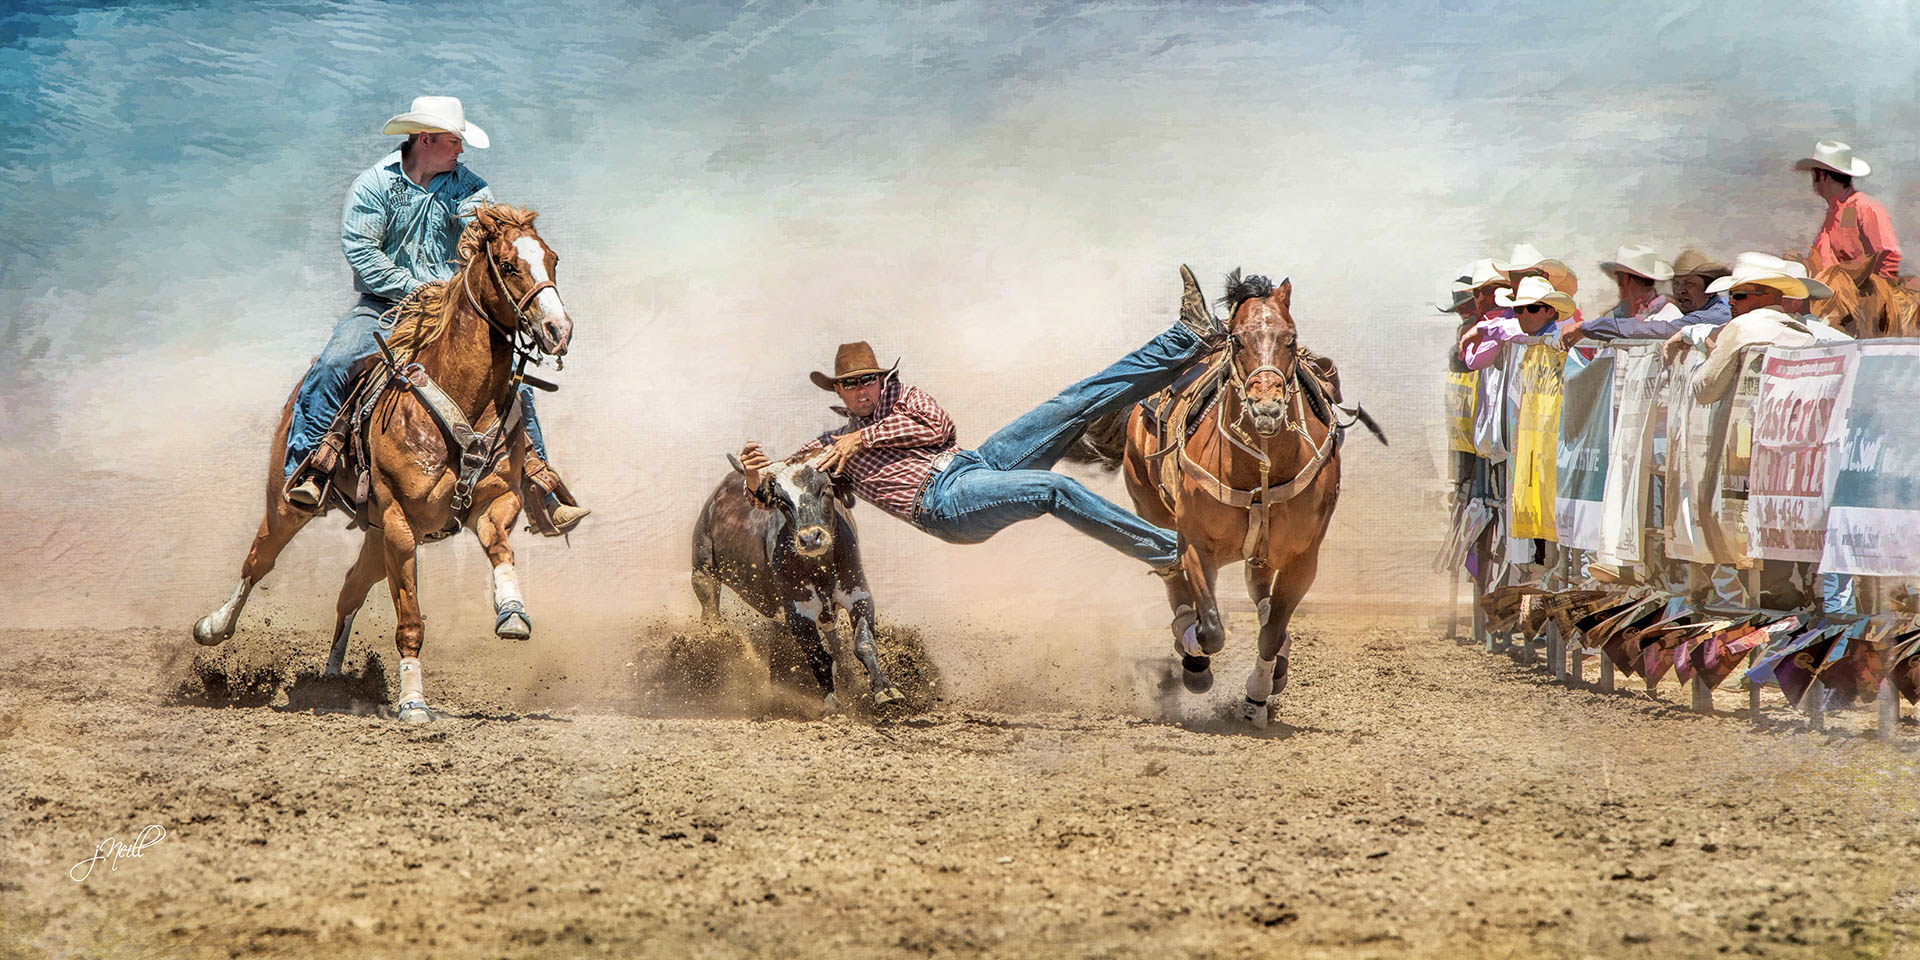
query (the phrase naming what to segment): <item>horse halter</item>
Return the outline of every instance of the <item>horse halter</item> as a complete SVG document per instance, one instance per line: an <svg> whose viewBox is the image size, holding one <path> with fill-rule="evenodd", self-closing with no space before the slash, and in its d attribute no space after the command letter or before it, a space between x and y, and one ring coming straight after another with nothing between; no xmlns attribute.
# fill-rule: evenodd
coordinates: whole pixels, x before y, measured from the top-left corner
<svg viewBox="0 0 1920 960"><path fill-rule="evenodd" d="M1244 421L1253 420L1247 391L1252 380L1264 372L1271 372L1282 380L1283 403L1291 408L1285 423L1312 443L1312 439L1306 432L1297 375L1299 359L1296 352L1292 365L1293 370L1289 371L1270 364L1263 364L1243 374L1237 360L1243 341L1238 335L1229 333L1228 341L1229 355L1227 359L1228 378L1234 387L1240 410L1232 425L1237 427ZM1227 424L1222 420L1220 425L1228 439L1257 458L1265 461L1265 455L1243 442L1230 431L1224 430Z"/></svg>
<svg viewBox="0 0 1920 960"><path fill-rule="evenodd" d="M483 319L506 339L514 351L521 366L530 360L537 364L536 352L545 353L545 347L529 322L526 309L540 292L547 289L557 290L557 284L551 280L544 280L535 284L523 295L516 299L506 285L499 265L492 256L490 249L482 249L481 256L486 262L489 274L495 288L514 312L515 327L509 328L497 321L492 314L480 305L471 288L470 281L470 269L461 270L462 283L468 302ZM555 356L556 369L564 369L564 358Z"/></svg>

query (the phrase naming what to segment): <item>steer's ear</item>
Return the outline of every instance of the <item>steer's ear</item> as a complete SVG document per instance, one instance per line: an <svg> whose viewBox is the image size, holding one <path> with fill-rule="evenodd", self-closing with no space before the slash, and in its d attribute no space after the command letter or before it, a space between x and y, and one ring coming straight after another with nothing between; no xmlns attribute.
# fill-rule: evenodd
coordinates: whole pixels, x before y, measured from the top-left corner
<svg viewBox="0 0 1920 960"><path fill-rule="evenodd" d="M832 488L834 495L844 507L851 509L854 505L855 494L853 484L843 479L836 478Z"/></svg>
<svg viewBox="0 0 1920 960"><path fill-rule="evenodd" d="M734 471L744 474L746 470L736 454L729 452L726 456L729 463Z"/></svg>

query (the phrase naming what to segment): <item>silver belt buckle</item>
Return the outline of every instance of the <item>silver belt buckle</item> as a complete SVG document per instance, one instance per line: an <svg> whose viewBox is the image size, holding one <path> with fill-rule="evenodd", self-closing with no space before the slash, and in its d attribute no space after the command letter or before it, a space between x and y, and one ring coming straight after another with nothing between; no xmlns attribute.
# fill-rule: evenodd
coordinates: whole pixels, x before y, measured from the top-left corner
<svg viewBox="0 0 1920 960"><path fill-rule="evenodd" d="M935 455L930 462L931 473L939 473L948 467L955 458L955 451L950 449Z"/></svg>

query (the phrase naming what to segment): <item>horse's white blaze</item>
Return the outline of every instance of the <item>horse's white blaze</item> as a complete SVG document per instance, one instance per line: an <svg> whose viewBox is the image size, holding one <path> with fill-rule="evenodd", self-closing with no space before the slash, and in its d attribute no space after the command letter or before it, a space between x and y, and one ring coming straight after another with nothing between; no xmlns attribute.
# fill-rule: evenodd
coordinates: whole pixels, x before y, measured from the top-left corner
<svg viewBox="0 0 1920 960"><path fill-rule="evenodd" d="M844 591L836 587L834 591L834 600L842 608L851 610L856 603L871 599L871 594L864 588L856 587L851 591Z"/></svg>
<svg viewBox="0 0 1920 960"><path fill-rule="evenodd" d="M538 241L531 237L522 236L513 241L513 246L526 264L529 274L536 282L545 283L551 280L545 265L545 252ZM551 319L565 314L564 306L555 289L549 286L538 294L536 301L546 315Z"/></svg>
<svg viewBox="0 0 1920 960"><path fill-rule="evenodd" d="M1257 703L1265 702L1271 695L1273 690L1273 673L1277 659L1257 659L1246 683L1246 694L1248 699Z"/></svg>
<svg viewBox="0 0 1920 960"><path fill-rule="evenodd" d="M399 662L400 676L400 694L399 703L403 705L412 702L424 703L422 668L420 660L414 657L402 657Z"/></svg>
<svg viewBox="0 0 1920 960"><path fill-rule="evenodd" d="M493 599L496 612L509 602L523 603L514 565L510 562L502 562L492 568Z"/></svg>
<svg viewBox="0 0 1920 960"><path fill-rule="evenodd" d="M825 604L814 589L809 586L808 591L808 599L794 602L794 608L796 613L817 624L825 608Z"/></svg>

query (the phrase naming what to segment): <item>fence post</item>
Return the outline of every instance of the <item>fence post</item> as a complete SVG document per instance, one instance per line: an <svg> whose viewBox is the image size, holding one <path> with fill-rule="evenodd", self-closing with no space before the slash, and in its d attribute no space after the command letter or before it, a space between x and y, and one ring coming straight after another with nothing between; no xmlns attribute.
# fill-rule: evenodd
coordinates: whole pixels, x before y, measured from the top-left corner
<svg viewBox="0 0 1920 960"><path fill-rule="evenodd" d="M1598 683L1598 690L1603 693L1615 693L1615 668L1611 657L1604 655L1599 656L1600 666L1600 673Z"/></svg>
<svg viewBox="0 0 1920 960"><path fill-rule="evenodd" d="M1713 711L1713 704L1712 691L1703 678L1696 670L1690 683L1692 696L1691 708L1696 712L1710 715Z"/></svg>
<svg viewBox="0 0 1920 960"><path fill-rule="evenodd" d="M1586 659L1584 638L1577 630L1562 638L1563 645L1570 647L1570 656L1571 662L1567 673L1566 684L1571 687L1584 686L1584 663Z"/></svg>
<svg viewBox="0 0 1920 960"><path fill-rule="evenodd" d="M1458 641L1458 611L1457 607L1461 572L1457 567L1451 571L1448 606L1448 616L1447 639L1451 641Z"/></svg>
<svg viewBox="0 0 1920 960"><path fill-rule="evenodd" d="M1825 697L1825 685L1817 676L1811 683L1803 695L1803 708L1807 714L1811 728L1816 731L1825 731L1825 722L1823 704Z"/></svg>

